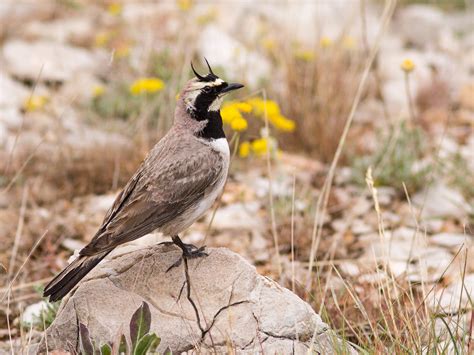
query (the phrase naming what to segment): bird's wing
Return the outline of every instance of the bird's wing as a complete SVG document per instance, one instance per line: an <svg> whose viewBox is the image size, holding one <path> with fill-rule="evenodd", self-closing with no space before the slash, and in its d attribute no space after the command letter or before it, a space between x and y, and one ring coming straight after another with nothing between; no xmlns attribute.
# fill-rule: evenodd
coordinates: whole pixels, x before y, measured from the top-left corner
<svg viewBox="0 0 474 355"><path fill-rule="evenodd" d="M80 254L88 256L111 250L119 245L139 238L168 223L183 213L206 195L216 183L221 175L224 168L224 163L220 155L209 147L199 143L190 154L177 154L172 158L165 159L159 154L146 160L117 197L113 205L106 215L103 224L89 244L81 250Z"/></svg>

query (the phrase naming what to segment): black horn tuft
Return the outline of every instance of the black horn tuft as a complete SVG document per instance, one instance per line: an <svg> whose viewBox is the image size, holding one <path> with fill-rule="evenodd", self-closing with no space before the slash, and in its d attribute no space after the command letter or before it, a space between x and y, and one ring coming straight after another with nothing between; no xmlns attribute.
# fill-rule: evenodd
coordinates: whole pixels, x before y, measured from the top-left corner
<svg viewBox="0 0 474 355"><path fill-rule="evenodd" d="M205 77L204 77L197 73L197 72L194 67L192 62L191 61L191 66L192 70L197 78L200 80L205 80Z"/></svg>
<svg viewBox="0 0 474 355"><path fill-rule="evenodd" d="M211 75L216 76L213 72L211 67L210 66L210 65L207 59L204 57L205 60L209 70L210 74L213 74Z"/></svg>

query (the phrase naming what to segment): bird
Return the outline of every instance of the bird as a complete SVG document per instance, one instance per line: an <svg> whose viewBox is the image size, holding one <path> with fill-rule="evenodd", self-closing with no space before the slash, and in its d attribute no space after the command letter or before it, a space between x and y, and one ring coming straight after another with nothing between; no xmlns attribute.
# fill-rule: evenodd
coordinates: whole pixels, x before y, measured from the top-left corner
<svg viewBox="0 0 474 355"><path fill-rule="evenodd" d="M195 77L186 83L177 100L172 127L155 145L149 152L135 173L117 196L97 232L88 244L79 251L77 258L52 279L44 289L43 295L53 302L60 300L66 295L105 257L115 248L121 244L135 240L154 231L158 231L171 238L173 243L182 250L182 256L170 268L178 266L183 258L192 258L206 256L205 247L198 247L183 242L178 235L189 227L211 207L223 188L228 174L230 155L229 145L224 130L220 109L225 95L244 86L238 83L229 83L219 78L214 72L205 58L209 73L201 76L190 62Z"/></svg>

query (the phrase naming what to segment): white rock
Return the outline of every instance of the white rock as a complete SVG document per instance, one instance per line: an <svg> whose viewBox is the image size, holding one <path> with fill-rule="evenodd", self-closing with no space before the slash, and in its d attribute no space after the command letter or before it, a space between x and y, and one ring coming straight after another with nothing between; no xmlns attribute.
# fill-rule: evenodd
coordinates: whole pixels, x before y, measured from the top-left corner
<svg viewBox="0 0 474 355"><path fill-rule="evenodd" d="M214 66L221 66L227 69L226 75L230 77L242 77L242 73L246 81L252 86L256 86L262 78L268 78L271 74L271 66L268 60L263 56L256 52L249 51L243 44L223 31L215 25L210 25L200 32L200 36L197 42L198 47L203 56L208 58L212 58L211 64Z"/></svg>
<svg viewBox="0 0 474 355"><path fill-rule="evenodd" d="M28 326L33 323L37 322L40 318L41 320L41 315L42 311L47 309L47 304L44 300L39 302L35 303L28 306L24 309L21 319L23 324L27 325Z"/></svg>
<svg viewBox="0 0 474 355"><path fill-rule="evenodd" d="M53 42L41 41L31 43L19 40L11 40L6 43L3 48L3 54L5 61L6 70L14 76L35 81L39 78L40 80L63 81L71 79L73 75L80 71L91 72L98 68L98 59L87 50Z"/></svg>
<svg viewBox="0 0 474 355"><path fill-rule="evenodd" d="M471 210L471 208L464 198L461 193L441 183L436 183L431 186L428 191L422 191L417 193L413 198L413 202L418 208L422 208L422 218L441 218L452 217L460 219L464 218Z"/></svg>
<svg viewBox="0 0 474 355"><path fill-rule="evenodd" d="M401 227L396 229L392 231L392 236L394 240L406 241L410 242L415 238L420 238L420 233L418 232L414 229L406 227Z"/></svg>
<svg viewBox="0 0 474 355"><path fill-rule="evenodd" d="M107 194L105 195L97 195L91 196L87 203L85 207L85 210L90 214L105 214L106 211L112 206L115 199L117 195L115 194Z"/></svg>
<svg viewBox="0 0 474 355"><path fill-rule="evenodd" d="M69 250L74 252L74 251L82 249L85 245L85 242L70 238L67 238L61 242L62 246Z"/></svg>
<svg viewBox="0 0 474 355"><path fill-rule="evenodd" d="M24 30L24 34L30 38L49 40L56 42L62 42L64 43L71 40L82 41L93 36L94 30L92 18L82 17L69 17L46 22L44 21L34 21L26 24Z"/></svg>
<svg viewBox="0 0 474 355"><path fill-rule="evenodd" d="M360 198L357 198L350 208L350 213L355 216L363 216L372 209L373 205L371 201L368 200L364 197Z"/></svg>
<svg viewBox="0 0 474 355"><path fill-rule="evenodd" d="M0 108L13 108L17 109L21 108L23 104L30 94L29 90L21 84L11 79L9 75L5 71L0 71Z"/></svg>
<svg viewBox="0 0 474 355"><path fill-rule="evenodd" d="M236 203L225 206L218 209L215 215L212 226L215 229L233 229L248 230L261 229L263 225L263 222L257 213L259 209L260 205L256 200L255 202L243 203ZM213 213L208 213L207 217L207 221L210 222Z"/></svg>
<svg viewBox="0 0 474 355"><path fill-rule="evenodd" d="M428 300L431 308L439 313L457 313L461 309L470 308L472 305L468 299L474 299L474 274L464 276L464 280L461 279L455 282L446 288L440 289L434 293L432 293Z"/></svg>
<svg viewBox="0 0 474 355"><path fill-rule="evenodd" d="M348 261L349 262L344 262L339 265L339 267L344 274L354 277L360 275L361 271L359 266L357 263Z"/></svg>
<svg viewBox="0 0 474 355"><path fill-rule="evenodd" d="M442 246L449 247L453 247L457 248L464 244L466 246L473 244L474 236L470 236L462 234L450 233L440 233L433 236L429 238L429 241L435 244Z"/></svg>
<svg viewBox="0 0 474 355"><path fill-rule="evenodd" d="M21 114L19 109L14 107L6 107L4 108L0 107L0 122L1 122L8 128L12 129L16 129L20 127L22 122L22 114Z"/></svg>
<svg viewBox="0 0 474 355"><path fill-rule="evenodd" d="M443 13L438 7L427 5L417 5L408 5L400 11L398 18L398 24L397 29L402 36L404 37L405 41L423 48L435 47L438 43L438 41L442 32L450 31L449 27L446 24Z"/></svg>
<svg viewBox="0 0 474 355"><path fill-rule="evenodd" d="M357 219L353 221L351 225L351 232L357 235L362 234L368 234L374 231L373 227L368 224L362 220L358 219Z"/></svg>

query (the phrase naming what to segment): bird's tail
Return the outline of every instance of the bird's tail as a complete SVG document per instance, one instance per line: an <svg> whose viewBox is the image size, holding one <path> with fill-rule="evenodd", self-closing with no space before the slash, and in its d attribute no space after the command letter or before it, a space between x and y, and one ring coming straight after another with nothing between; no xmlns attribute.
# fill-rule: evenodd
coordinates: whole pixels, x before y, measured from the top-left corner
<svg viewBox="0 0 474 355"><path fill-rule="evenodd" d="M49 296L49 301L57 301L63 298L70 290L74 288L76 284L92 270L110 251L107 251L103 253L91 256L80 256L69 265L54 278L44 289L43 297Z"/></svg>

